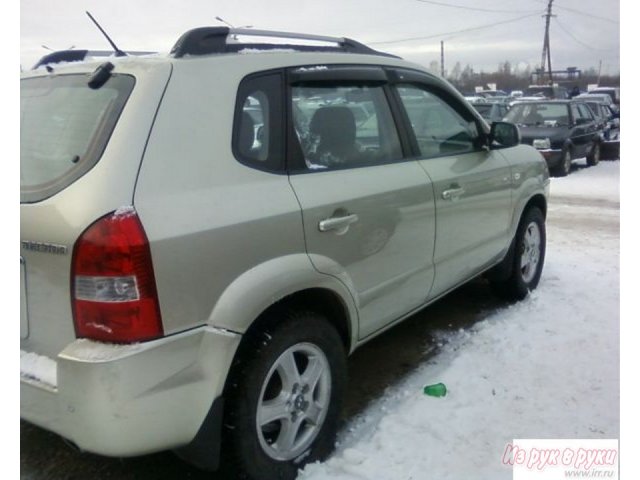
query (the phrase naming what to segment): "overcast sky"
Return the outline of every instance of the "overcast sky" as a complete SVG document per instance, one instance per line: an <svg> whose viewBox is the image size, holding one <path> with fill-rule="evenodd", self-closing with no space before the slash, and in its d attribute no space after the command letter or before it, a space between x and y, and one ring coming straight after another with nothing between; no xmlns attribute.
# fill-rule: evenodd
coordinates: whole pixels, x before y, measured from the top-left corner
<svg viewBox="0 0 640 480"><path fill-rule="evenodd" d="M379 49L428 66L431 62L440 60L440 40L445 42L445 67L449 70L458 62L471 65L476 71L494 71L505 59L515 66L534 68L540 64L544 29L543 16L548 0L368 0L247 0L189 1L167 0L144 1L124 0L67 0L53 2L49 0L20 0L21 66L27 70L46 52L44 45L53 49L77 48L108 49L109 45L85 14L88 9L122 50L146 50L166 52L184 31L198 26L223 25L216 20L216 15L236 26L250 25L256 28L352 37ZM554 0L551 28L552 69L597 67L602 60L602 74L620 72L620 0Z"/></svg>

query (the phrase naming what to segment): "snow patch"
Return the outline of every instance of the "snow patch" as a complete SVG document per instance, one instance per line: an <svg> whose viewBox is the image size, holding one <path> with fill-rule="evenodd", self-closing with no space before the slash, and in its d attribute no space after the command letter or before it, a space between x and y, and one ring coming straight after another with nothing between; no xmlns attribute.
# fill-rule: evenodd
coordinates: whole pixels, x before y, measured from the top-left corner
<svg viewBox="0 0 640 480"><path fill-rule="evenodd" d="M81 360L100 362L105 362L125 357L139 352L145 348L142 344L138 343L130 344L112 344L99 342L86 339L79 339L70 346L65 349L65 354Z"/></svg>
<svg viewBox="0 0 640 480"><path fill-rule="evenodd" d="M53 388L57 388L57 365L55 361L45 356L40 355L22 350L20 350L20 376L23 378L45 384Z"/></svg>
<svg viewBox="0 0 640 480"><path fill-rule="evenodd" d="M620 404L619 337L620 320L619 253L619 162L602 162L598 166L574 171L566 178L552 180L550 205L547 222L547 254L540 286L523 301L498 309L471 327L458 332L434 332L438 353L391 387L364 412L351 419L339 434L336 452L326 462L310 464L299 475L299 480L321 480L474 479L511 480L513 470L501 463L505 446L516 438L620 438ZM445 397L435 398L422 394L423 386L443 382L449 391Z"/></svg>
<svg viewBox="0 0 640 480"><path fill-rule="evenodd" d="M134 207L133 206L128 205L126 206L122 206L120 207L114 212L113 216L116 217L126 217L130 216L135 215L136 212Z"/></svg>
<svg viewBox="0 0 640 480"><path fill-rule="evenodd" d="M296 51L295 49L279 48L262 49L250 48L245 48L238 51L238 53L243 54L254 54L258 53L262 54L267 53L295 53Z"/></svg>

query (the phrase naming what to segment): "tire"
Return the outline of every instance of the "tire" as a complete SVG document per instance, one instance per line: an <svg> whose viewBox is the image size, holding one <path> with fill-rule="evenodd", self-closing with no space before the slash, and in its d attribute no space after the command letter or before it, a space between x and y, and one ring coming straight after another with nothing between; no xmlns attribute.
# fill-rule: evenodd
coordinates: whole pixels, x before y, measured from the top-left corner
<svg viewBox="0 0 640 480"><path fill-rule="evenodd" d="M570 173L572 161L571 151L568 146L563 153L562 160L554 172L556 176L562 177L566 176Z"/></svg>
<svg viewBox="0 0 640 480"><path fill-rule="evenodd" d="M495 293L504 298L512 300L522 300L527 296L528 292L536 288L540 279L544 262L546 246L546 239L545 220L541 211L536 207L531 207L523 214L510 251L505 259L503 265L499 265L507 274L504 279L491 281L491 286Z"/></svg>
<svg viewBox="0 0 640 480"><path fill-rule="evenodd" d="M242 352L243 356L231 371L227 398L226 433L235 469L239 475L254 479L294 479L304 464L324 459L333 450L346 382L346 353L338 332L324 317L314 312L290 310L280 312L278 321L267 322L274 327L267 328L248 342Z"/></svg>
<svg viewBox="0 0 640 480"><path fill-rule="evenodd" d="M600 160L601 156L601 147L600 142L594 142L590 153L587 157L587 165L590 166L594 166L598 164Z"/></svg>

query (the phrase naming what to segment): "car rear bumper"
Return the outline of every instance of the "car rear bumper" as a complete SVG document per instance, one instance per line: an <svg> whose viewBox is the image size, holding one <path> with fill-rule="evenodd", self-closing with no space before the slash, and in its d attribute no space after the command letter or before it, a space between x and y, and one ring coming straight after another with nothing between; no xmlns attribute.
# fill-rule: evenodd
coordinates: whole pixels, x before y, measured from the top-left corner
<svg viewBox="0 0 640 480"><path fill-rule="evenodd" d="M21 414L22 418L71 440L84 450L108 456L134 456L184 446L193 440L216 399L221 397L226 377L241 336L235 333L210 327L203 327L154 341L131 345L113 345L78 339L67 346L55 359L57 378L54 385L37 379L27 371L30 366L21 364Z"/></svg>

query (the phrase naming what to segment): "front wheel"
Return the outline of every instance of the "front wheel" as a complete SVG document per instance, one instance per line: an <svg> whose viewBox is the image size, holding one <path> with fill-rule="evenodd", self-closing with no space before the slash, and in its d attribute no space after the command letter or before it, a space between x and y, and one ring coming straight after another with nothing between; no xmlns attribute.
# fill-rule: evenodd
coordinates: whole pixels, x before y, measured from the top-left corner
<svg viewBox="0 0 640 480"><path fill-rule="evenodd" d="M304 464L322 459L333 450L342 399L346 386L346 355L342 341L334 327L322 316L313 312L283 311L279 319L248 342L252 344L241 353L246 357L240 360L240 366L233 371L227 405L229 409L226 423L237 468L251 479L293 479Z"/></svg>
<svg viewBox="0 0 640 480"><path fill-rule="evenodd" d="M546 235L544 214L536 207L531 207L526 211L521 220L512 247L512 251L504 260L508 275L505 279L492 281L492 286L495 292L504 298L519 300L525 298L528 292L536 288L540 279L544 262L546 246Z"/></svg>
<svg viewBox="0 0 640 480"><path fill-rule="evenodd" d="M563 152L561 162L555 170L555 175L561 177L567 176L570 173L572 162L571 150L568 146Z"/></svg>

